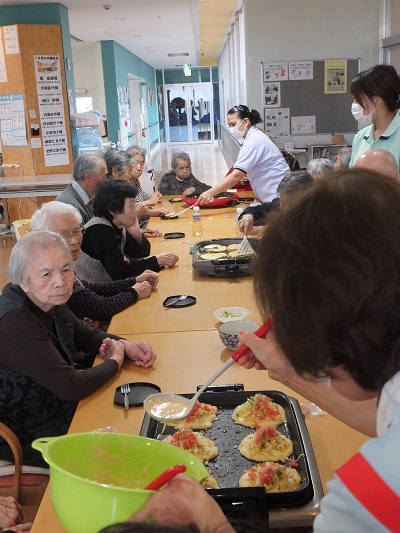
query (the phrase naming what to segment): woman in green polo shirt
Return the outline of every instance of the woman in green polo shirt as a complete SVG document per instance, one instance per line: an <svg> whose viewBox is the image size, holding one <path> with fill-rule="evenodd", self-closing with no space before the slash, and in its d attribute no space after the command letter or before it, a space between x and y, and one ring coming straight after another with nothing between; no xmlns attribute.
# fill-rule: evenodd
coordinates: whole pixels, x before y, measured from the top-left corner
<svg viewBox="0 0 400 533"><path fill-rule="evenodd" d="M392 153L400 167L400 117L398 111L400 107L400 79L395 68L389 65L377 65L360 73L351 82L350 91L353 97L352 111L354 116L357 120L371 118L372 124L360 130L354 138L350 166L351 168L359 156L372 148L382 148Z"/></svg>

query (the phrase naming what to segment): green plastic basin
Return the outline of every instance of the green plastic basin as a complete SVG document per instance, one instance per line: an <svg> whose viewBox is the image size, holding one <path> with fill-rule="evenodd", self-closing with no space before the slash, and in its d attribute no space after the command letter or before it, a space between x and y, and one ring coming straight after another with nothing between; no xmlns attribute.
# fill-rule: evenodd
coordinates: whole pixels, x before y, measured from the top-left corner
<svg viewBox="0 0 400 533"><path fill-rule="evenodd" d="M115 433L78 433L64 436L36 439L31 446L40 451L50 467L50 480L51 496L54 508L63 526L71 533L96 533L102 528L117 522L124 521L141 508L154 492L143 488L164 470L177 464L183 464L187 467L186 474L201 482L208 474L202 462L190 453L179 448L159 441L137 436Z"/></svg>

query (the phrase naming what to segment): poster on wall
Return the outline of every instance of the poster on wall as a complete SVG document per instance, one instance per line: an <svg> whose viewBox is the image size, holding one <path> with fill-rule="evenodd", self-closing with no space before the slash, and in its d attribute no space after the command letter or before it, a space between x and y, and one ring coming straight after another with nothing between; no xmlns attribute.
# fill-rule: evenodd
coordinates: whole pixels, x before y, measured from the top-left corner
<svg viewBox="0 0 400 533"><path fill-rule="evenodd" d="M325 60L324 65L324 94L332 94L347 93L347 60L343 59L338 59L336 60Z"/></svg>
<svg viewBox="0 0 400 533"><path fill-rule="evenodd" d="M68 141L66 131L60 62L60 57L57 55L53 56L34 56L35 71L42 135L45 167L64 165L69 164Z"/></svg>
<svg viewBox="0 0 400 533"><path fill-rule="evenodd" d="M290 136L290 108L276 108L274 109L264 109L264 124L265 126L264 131L269 137L275 141L286 141Z"/></svg>
<svg viewBox="0 0 400 533"><path fill-rule="evenodd" d="M264 107L280 107L281 103L281 95L280 82L267 82L263 84L264 86Z"/></svg>
<svg viewBox="0 0 400 533"><path fill-rule="evenodd" d="M0 112L1 140L3 146L27 146L26 124L24 106L24 99L22 94L11 94L9 95L0 95Z"/></svg>
<svg viewBox="0 0 400 533"><path fill-rule="evenodd" d="M119 85L117 88L118 101L119 121L118 141L120 144L122 149L127 149L131 143L132 134L131 117L131 113L128 87L126 87Z"/></svg>
<svg viewBox="0 0 400 533"><path fill-rule="evenodd" d="M19 46L17 25L13 25L11 26L4 26L3 29L4 33L5 51L7 55L12 54L20 54Z"/></svg>
<svg viewBox="0 0 400 533"><path fill-rule="evenodd" d="M3 82L7 82L7 75L5 59L3 43L2 34L2 29L0 26L0 83Z"/></svg>
<svg viewBox="0 0 400 533"><path fill-rule="evenodd" d="M263 82L274 81L281 81L288 80L288 62L263 62Z"/></svg>
<svg viewBox="0 0 400 533"><path fill-rule="evenodd" d="M289 80L313 80L313 61L289 61Z"/></svg>
<svg viewBox="0 0 400 533"><path fill-rule="evenodd" d="M299 134L305 134L316 133L316 115L312 116L295 116L291 118L291 131L292 135Z"/></svg>

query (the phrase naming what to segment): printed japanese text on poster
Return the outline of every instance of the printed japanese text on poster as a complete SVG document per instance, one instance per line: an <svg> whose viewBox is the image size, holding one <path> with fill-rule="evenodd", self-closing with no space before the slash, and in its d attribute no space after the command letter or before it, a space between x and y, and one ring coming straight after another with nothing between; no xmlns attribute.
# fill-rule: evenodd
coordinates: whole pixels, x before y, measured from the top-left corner
<svg viewBox="0 0 400 533"><path fill-rule="evenodd" d="M42 133L44 156L46 166L52 166L65 165L69 164L68 144L68 140L66 132L64 106L62 90L62 81L60 59L58 55L50 56L34 56L36 80Z"/></svg>
<svg viewBox="0 0 400 533"><path fill-rule="evenodd" d="M289 80L313 80L313 61L289 61Z"/></svg>
<svg viewBox="0 0 400 533"><path fill-rule="evenodd" d="M0 114L1 136L1 141L4 146L27 146L26 125L23 94L12 94L10 95L0 95Z"/></svg>
<svg viewBox="0 0 400 533"><path fill-rule="evenodd" d="M273 109L267 108L269 109L264 109L264 118L265 132L272 140L277 141L287 141L290 136L290 108L277 108Z"/></svg>
<svg viewBox="0 0 400 533"><path fill-rule="evenodd" d="M283 81L288 80L288 61L284 62L263 62L263 82L276 81Z"/></svg>
<svg viewBox="0 0 400 533"><path fill-rule="evenodd" d="M324 65L325 69L324 74L324 94L338 94L347 92L347 59L338 59L336 60L325 60Z"/></svg>
<svg viewBox="0 0 400 533"><path fill-rule="evenodd" d="M299 134L305 134L316 133L316 115L312 116L295 116L291 117L291 131L292 135Z"/></svg>

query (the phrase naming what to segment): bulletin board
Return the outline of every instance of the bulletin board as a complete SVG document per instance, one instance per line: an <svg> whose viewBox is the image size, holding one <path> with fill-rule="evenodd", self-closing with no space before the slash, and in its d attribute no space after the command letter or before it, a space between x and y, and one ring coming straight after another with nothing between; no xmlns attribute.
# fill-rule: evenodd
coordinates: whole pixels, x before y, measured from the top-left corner
<svg viewBox="0 0 400 533"><path fill-rule="evenodd" d="M360 59L347 59L347 81L344 93L324 93L325 67L325 60L313 60L313 79L293 79L279 80L280 90L280 98L275 107L288 108L291 117L316 116L316 134L347 133L355 133L357 129L357 123L351 112L352 97L350 93L350 86L352 79L359 73ZM264 102L264 68L262 63L263 100ZM282 64L289 64L289 61L282 60ZM270 111L273 111L273 107L269 107Z"/></svg>

